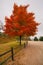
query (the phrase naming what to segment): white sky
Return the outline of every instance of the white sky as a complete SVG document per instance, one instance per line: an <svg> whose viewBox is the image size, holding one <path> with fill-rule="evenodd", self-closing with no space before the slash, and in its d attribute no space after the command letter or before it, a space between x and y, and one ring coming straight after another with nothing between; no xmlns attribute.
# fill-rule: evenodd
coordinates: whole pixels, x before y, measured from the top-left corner
<svg viewBox="0 0 43 65"><path fill-rule="evenodd" d="M35 14L35 18L36 16L35 20L40 23L41 23L38 28L38 31L36 36L39 36L37 37L42 36L43 36L43 0L0 0L0 19L4 24L5 20L5 16L9 16L8 17L12 14L13 6L13 4L16 3L18 5L25 5L29 4L30 5L28 9L26 9L30 12L34 12Z"/></svg>

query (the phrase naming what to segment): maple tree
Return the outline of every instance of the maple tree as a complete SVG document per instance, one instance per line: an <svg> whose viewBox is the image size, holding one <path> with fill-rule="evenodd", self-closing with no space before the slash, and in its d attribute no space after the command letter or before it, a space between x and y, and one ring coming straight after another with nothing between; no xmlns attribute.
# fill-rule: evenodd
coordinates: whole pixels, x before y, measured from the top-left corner
<svg viewBox="0 0 43 65"><path fill-rule="evenodd" d="M20 46L21 44L21 37L24 35L31 36L35 35L37 30L37 26L40 24L35 21L34 13L30 12L27 12L27 7L30 5L22 6L23 5L18 6L15 4L14 3L13 11L10 17L11 18L5 17L5 30L4 28L5 33L12 37L13 36L20 36Z"/></svg>

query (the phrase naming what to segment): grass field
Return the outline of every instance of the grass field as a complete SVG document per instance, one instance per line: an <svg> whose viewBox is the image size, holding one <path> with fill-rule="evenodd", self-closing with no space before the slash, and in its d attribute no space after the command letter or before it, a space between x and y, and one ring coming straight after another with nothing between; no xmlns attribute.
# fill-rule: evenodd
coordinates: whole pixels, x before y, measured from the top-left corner
<svg viewBox="0 0 43 65"><path fill-rule="evenodd" d="M0 54L6 51L12 47L15 47L19 45L20 43L20 41L13 37L14 38L4 37L0 37ZM24 42L25 41L21 41L22 45Z"/></svg>
<svg viewBox="0 0 43 65"><path fill-rule="evenodd" d="M0 44L4 44L8 42L14 41L17 40L13 37L14 38L6 37L2 36L4 37L0 37Z"/></svg>
<svg viewBox="0 0 43 65"><path fill-rule="evenodd" d="M15 48L18 47L20 45L20 41L15 40L17 39L12 38L8 39L9 38L1 38L0 41L1 41L0 44L0 54L2 54L7 51L11 49L11 47ZM0 62L4 61L5 59L11 55L11 52L9 53L4 56L0 58ZM20 48L16 49L13 51L16 52L20 49ZM24 41L21 41L22 43L23 46Z"/></svg>

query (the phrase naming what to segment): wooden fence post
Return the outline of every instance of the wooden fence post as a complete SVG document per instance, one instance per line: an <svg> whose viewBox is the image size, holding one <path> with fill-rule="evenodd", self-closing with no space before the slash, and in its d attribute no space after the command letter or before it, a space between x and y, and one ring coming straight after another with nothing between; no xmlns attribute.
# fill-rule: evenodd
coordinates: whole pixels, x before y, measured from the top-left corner
<svg viewBox="0 0 43 65"><path fill-rule="evenodd" d="M24 42L24 47L25 49L26 45Z"/></svg>
<svg viewBox="0 0 43 65"><path fill-rule="evenodd" d="M13 48L12 46L11 49L12 59L14 62L14 57Z"/></svg>

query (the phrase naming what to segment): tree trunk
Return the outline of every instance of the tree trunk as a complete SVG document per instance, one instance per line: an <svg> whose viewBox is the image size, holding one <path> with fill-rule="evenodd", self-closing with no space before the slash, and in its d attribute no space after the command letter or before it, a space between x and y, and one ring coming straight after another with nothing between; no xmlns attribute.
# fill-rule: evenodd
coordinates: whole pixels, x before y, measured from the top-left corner
<svg viewBox="0 0 43 65"><path fill-rule="evenodd" d="M21 44L21 35L20 37L20 46Z"/></svg>

